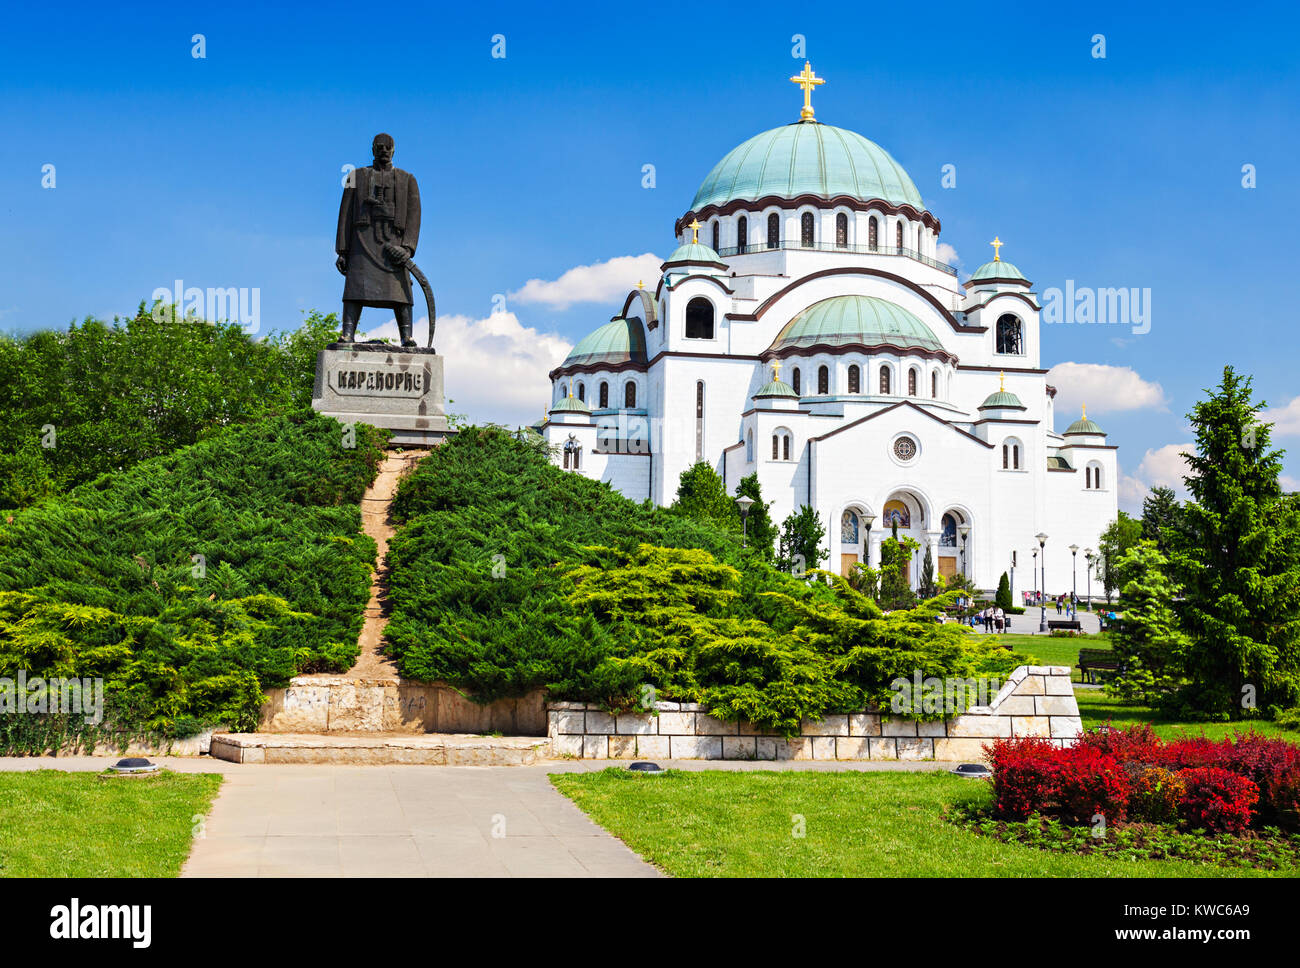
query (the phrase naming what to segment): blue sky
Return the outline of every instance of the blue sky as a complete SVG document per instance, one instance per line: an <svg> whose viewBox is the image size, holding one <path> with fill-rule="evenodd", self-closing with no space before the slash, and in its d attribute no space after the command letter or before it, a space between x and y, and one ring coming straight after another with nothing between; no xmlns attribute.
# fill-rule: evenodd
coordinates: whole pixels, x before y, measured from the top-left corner
<svg viewBox="0 0 1300 968"><path fill-rule="evenodd" d="M1282 285L1294 277L1293 219L1300 210L1296 8L1182 5L1148 13L1125 4L1046 10L1039 4L823 4L598 6L515 4L363 6L358 4L80 5L12 7L0 45L0 187L6 231L0 234L0 328L19 332L128 311L157 288L174 284L260 288L262 330L295 326L305 308L336 309L342 286L331 253L342 164L367 164L369 139L379 129L396 136L398 165L418 175L426 213L418 260L433 281L442 317L462 320L467 347L497 294L519 293L529 279L555 280L574 267L671 249L671 227L714 162L747 136L798 117L791 35L804 34L814 69L829 82L815 93L818 119L857 130L886 148L908 169L967 273L988 258L994 233L1040 291L1065 285L1150 288L1153 325L1142 337L1108 326L1045 326L1043 363L1082 362L1135 370L1137 382L1112 369L1098 374L1088 408L1111 433L1132 486L1170 474L1170 446L1187 442L1185 412L1228 362L1255 376L1258 393L1278 408L1299 397L1294 310ZM524 293L506 300L513 324L485 343L536 370L525 342L543 356L610 318L612 300L562 305ZM496 418L540 416L545 373L534 405L500 389L486 399L466 384L461 402ZM1282 416L1289 477L1300 478L1300 401ZM656 165L656 188L641 188L642 165ZM957 188L939 186L945 164L956 165ZM41 188L43 164L56 165L56 188ZM1242 165L1256 166L1257 188L1242 188ZM493 34L506 36L506 58L491 58ZM1091 57L1095 33L1106 35L1106 59ZM206 58L191 57L193 34L205 35Z"/></svg>

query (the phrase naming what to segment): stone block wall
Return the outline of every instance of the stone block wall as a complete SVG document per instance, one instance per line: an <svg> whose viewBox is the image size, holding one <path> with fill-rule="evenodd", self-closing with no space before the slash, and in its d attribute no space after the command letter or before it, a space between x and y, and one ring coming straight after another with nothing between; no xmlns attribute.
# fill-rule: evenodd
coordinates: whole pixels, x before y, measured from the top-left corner
<svg viewBox="0 0 1300 968"><path fill-rule="evenodd" d="M548 727L543 693L539 690L521 698L501 700L485 705L474 703L449 686L394 678L361 679L342 676L312 675L295 677L285 689L266 689L267 701L262 710L259 732L276 733L381 732L418 733L501 733L508 736L544 736Z"/></svg>
<svg viewBox="0 0 1300 968"><path fill-rule="evenodd" d="M983 760L982 745L1000 737L1040 736L1060 745L1070 745L1082 727L1068 666L1022 666L1013 671L991 703L941 721L921 723L877 712L838 714L804 722L798 737L787 738L742 722L725 722L709 715L698 704L657 702L655 710L614 716L592 703L556 702L547 705L548 733L552 756L593 759L850 760L935 760L973 762Z"/></svg>

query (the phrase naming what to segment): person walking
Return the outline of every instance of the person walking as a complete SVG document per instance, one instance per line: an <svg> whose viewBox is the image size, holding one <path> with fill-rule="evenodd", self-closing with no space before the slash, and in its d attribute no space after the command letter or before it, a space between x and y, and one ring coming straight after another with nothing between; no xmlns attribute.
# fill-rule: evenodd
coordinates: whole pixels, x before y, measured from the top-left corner
<svg viewBox="0 0 1300 968"><path fill-rule="evenodd" d="M1058 596L1055 601L1055 605L1058 616L1062 615L1063 605L1062 596Z"/></svg>
<svg viewBox="0 0 1300 968"><path fill-rule="evenodd" d="M999 606L995 608L994 615L994 627L999 634L1004 633L1005 618L1005 614L1002 608Z"/></svg>

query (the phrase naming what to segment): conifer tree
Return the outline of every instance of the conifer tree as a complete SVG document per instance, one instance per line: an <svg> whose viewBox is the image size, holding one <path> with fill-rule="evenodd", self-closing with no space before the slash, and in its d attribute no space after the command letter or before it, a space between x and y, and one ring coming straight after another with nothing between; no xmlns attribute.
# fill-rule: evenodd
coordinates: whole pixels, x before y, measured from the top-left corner
<svg viewBox="0 0 1300 968"><path fill-rule="evenodd" d="M819 514L811 507L804 505L786 517L783 523L778 554L777 567L784 571L800 573L817 568L829 553L821 548L824 530Z"/></svg>
<svg viewBox="0 0 1300 968"><path fill-rule="evenodd" d="M1005 610L1011 608L1013 604L1009 578L1007 573L1003 572L1000 578L998 587L995 596L995 604Z"/></svg>
<svg viewBox="0 0 1300 968"><path fill-rule="evenodd" d="M721 477L707 462L700 461L681 473L675 507L693 520L713 524L726 530L740 531L739 511L734 501L727 493Z"/></svg>
<svg viewBox="0 0 1300 968"><path fill-rule="evenodd" d="M1183 683L1182 669L1190 639L1183 631L1174 607L1175 600L1183 589L1167 575L1169 561L1153 541L1144 540L1124 554L1121 571L1131 577L1121 591L1125 604L1124 619L1112 629L1110 636L1120 669L1108 685L1108 690L1119 698L1139 701L1149 705L1165 706Z"/></svg>
<svg viewBox="0 0 1300 968"><path fill-rule="evenodd" d="M745 495L755 502L750 508L744 524L744 529L748 537L748 546L754 549L767 561L771 562L775 559L778 530L770 515L770 503L763 502L758 477L755 473L742 478L737 488L737 495Z"/></svg>
<svg viewBox="0 0 1300 968"><path fill-rule="evenodd" d="M1259 421L1258 412L1266 404L1252 402L1251 380L1225 366L1221 384L1188 415L1195 433L1196 453L1184 454L1191 472L1184 478L1192 500L1184 507L1181 527L1172 533L1174 575L1186 588L1180 612L1192 642L1187 654L1185 700L1188 708L1205 714L1235 718L1251 715L1253 709L1286 708L1300 703L1300 508L1294 498L1283 497L1279 481L1283 451L1271 449L1271 424Z"/></svg>

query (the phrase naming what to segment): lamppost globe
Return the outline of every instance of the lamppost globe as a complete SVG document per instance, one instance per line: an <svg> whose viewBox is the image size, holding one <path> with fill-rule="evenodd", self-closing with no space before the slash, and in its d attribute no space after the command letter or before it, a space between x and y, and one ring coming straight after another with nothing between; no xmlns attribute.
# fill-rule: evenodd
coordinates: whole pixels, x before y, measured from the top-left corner
<svg viewBox="0 0 1300 968"><path fill-rule="evenodd" d="M742 518L742 548L747 547L747 516L751 507L755 503L753 499L745 495L741 495L736 498L736 502L739 507Z"/></svg>
<svg viewBox="0 0 1300 968"><path fill-rule="evenodd" d="M1046 533L1040 532L1035 537L1039 544L1039 548L1043 551L1041 566L1042 568L1042 598L1040 612L1040 633L1044 633L1048 631L1046 615L1046 587L1045 568L1046 562L1045 547L1045 543L1048 537Z"/></svg>

